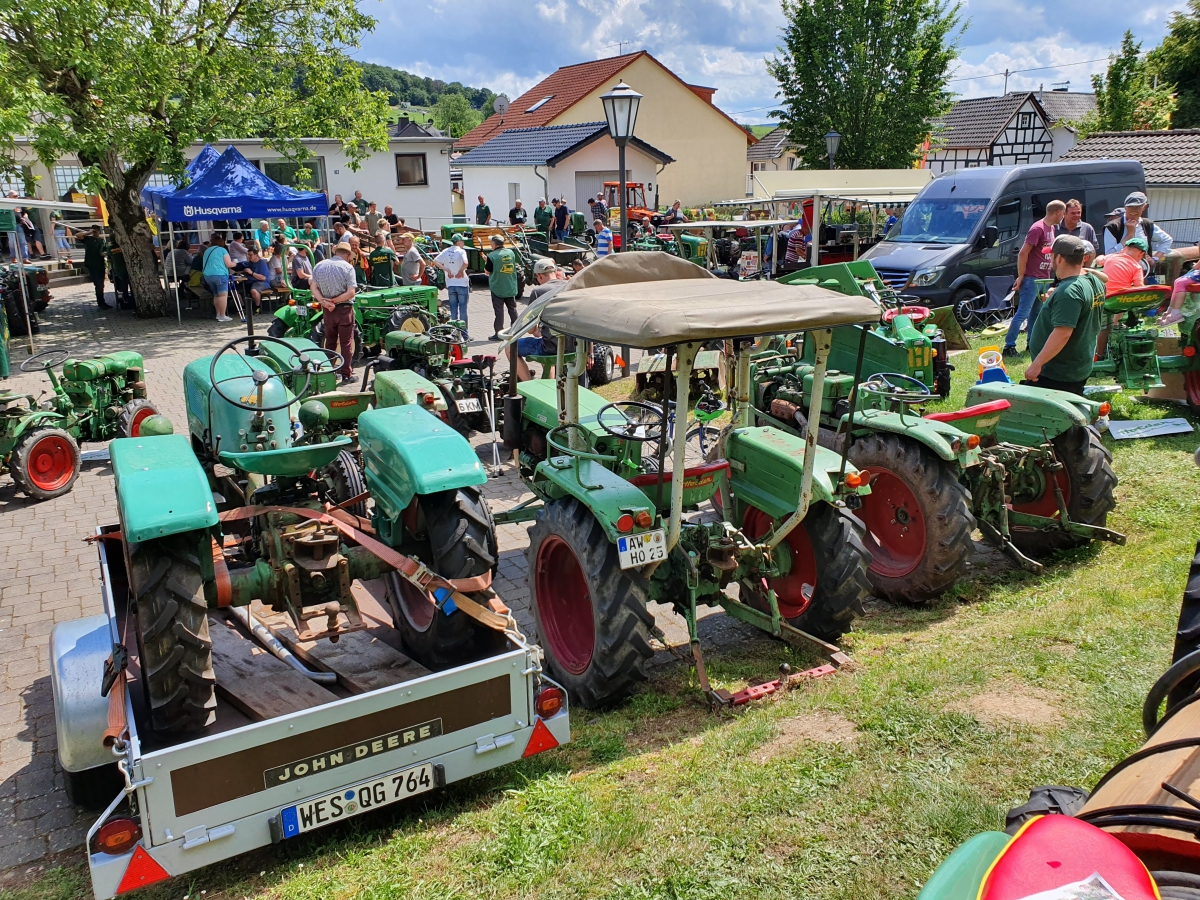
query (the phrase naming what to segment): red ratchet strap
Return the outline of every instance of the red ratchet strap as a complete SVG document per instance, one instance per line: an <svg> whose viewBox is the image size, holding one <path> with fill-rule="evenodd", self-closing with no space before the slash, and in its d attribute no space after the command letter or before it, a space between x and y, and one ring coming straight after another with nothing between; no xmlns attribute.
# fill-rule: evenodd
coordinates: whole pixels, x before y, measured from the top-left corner
<svg viewBox="0 0 1200 900"><path fill-rule="evenodd" d="M222 549L215 538L211 538L212 550L218 609L231 606L232 600L232 591L231 580Z"/></svg>
<svg viewBox="0 0 1200 900"><path fill-rule="evenodd" d="M509 627L508 608L495 597L489 601L491 609L465 596L463 590L483 590L491 581L490 573L476 578L453 581L444 578L430 571L421 563L394 550L350 524L330 515L310 509L275 506L252 506L230 510L219 515L221 521L226 522L250 519L272 512L290 514L306 519L336 526L343 535L393 567L404 577L428 595L432 589L440 587L450 590L453 601L463 612L481 624L498 631L504 631ZM488 584L478 584L484 579Z"/></svg>
<svg viewBox="0 0 1200 900"><path fill-rule="evenodd" d="M108 701L107 726L102 736L102 742L105 747L110 747L127 731L126 707L125 703L127 683L125 671L120 671L108 695Z"/></svg>

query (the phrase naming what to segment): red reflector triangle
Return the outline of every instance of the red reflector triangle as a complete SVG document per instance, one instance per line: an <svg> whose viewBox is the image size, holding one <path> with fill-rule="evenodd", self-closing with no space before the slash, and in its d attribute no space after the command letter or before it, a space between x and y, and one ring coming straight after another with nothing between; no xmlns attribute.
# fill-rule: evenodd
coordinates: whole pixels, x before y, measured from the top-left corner
<svg viewBox="0 0 1200 900"><path fill-rule="evenodd" d="M522 757L529 757L559 746L559 743L542 720L538 719Z"/></svg>
<svg viewBox="0 0 1200 900"><path fill-rule="evenodd" d="M138 845L116 891L117 895L164 880L170 877L168 872L156 861L150 856L142 846Z"/></svg>

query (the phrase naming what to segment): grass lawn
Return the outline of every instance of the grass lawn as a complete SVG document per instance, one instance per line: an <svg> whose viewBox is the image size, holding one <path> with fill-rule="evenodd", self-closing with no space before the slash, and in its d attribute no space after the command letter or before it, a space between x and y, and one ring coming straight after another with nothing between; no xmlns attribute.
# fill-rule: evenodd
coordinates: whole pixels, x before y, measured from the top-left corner
<svg viewBox="0 0 1200 900"><path fill-rule="evenodd" d="M820 900L911 897L956 844L979 830L1003 826L1003 815L1039 783L1090 786L1111 764L1141 745L1140 709L1146 689L1168 663L1179 599L1200 527L1200 473L1191 459L1199 438L1188 436L1113 443L1119 504L1108 524L1128 534L1128 545L1097 544L1056 558L1039 578L1005 568L980 574L925 610L874 604L843 641L856 665L834 676L734 713L710 713L688 668L674 666L620 708L602 713L573 710L571 745L457 785L435 796L195 873L144 895L151 898L216 897L327 898L629 898L810 898ZM763 640L708 657L711 678L732 690L775 672L782 661L801 666L810 661L784 644ZM88 893L86 877L79 869L60 869L4 900L78 897ZM1117 396L1114 415L1123 419L1181 415L1180 408ZM950 408L960 405L974 374L973 353L958 356Z"/></svg>

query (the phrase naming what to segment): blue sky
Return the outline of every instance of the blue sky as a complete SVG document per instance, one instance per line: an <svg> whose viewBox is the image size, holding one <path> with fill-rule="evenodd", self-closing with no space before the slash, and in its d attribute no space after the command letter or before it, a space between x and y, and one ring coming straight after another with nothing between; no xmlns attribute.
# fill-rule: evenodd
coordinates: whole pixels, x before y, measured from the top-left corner
<svg viewBox="0 0 1200 900"><path fill-rule="evenodd" d="M529 2L464 3L459 0L361 0L360 9L378 19L378 26L353 56L423 75L492 89L515 97L559 66L645 48L688 82L716 87L715 103L742 122L766 122L776 85L766 73L763 60L775 52L783 19L778 0L536 0ZM1147 50L1160 41L1172 10L1184 8L1184 0L1090 3L1079 0L965 0L962 13L968 22L951 88L966 97L997 95L1003 91L1003 77L983 77L1004 71L1067 64L1067 68L1019 73L1009 77L1008 89L1034 89L1070 79L1070 90L1090 90L1090 73L1105 70L1104 58L1117 47L1127 27Z"/></svg>

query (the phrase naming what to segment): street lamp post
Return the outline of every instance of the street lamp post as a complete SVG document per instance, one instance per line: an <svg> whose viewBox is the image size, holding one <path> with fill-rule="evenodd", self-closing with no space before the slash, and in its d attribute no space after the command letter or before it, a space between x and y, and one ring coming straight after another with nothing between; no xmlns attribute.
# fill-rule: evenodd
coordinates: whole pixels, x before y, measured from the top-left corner
<svg viewBox="0 0 1200 900"><path fill-rule="evenodd" d="M626 176L626 144L633 134L640 101L643 96L622 81L601 97L604 107L610 135L618 147L620 223L620 247L622 251L626 249L628 216Z"/></svg>
<svg viewBox="0 0 1200 900"><path fill-rule="evenodd" d="M841 135L834 130L831 129L824 137L826 145L830 171L835 168L835 158L837 154L840 142Z"/></svg>

